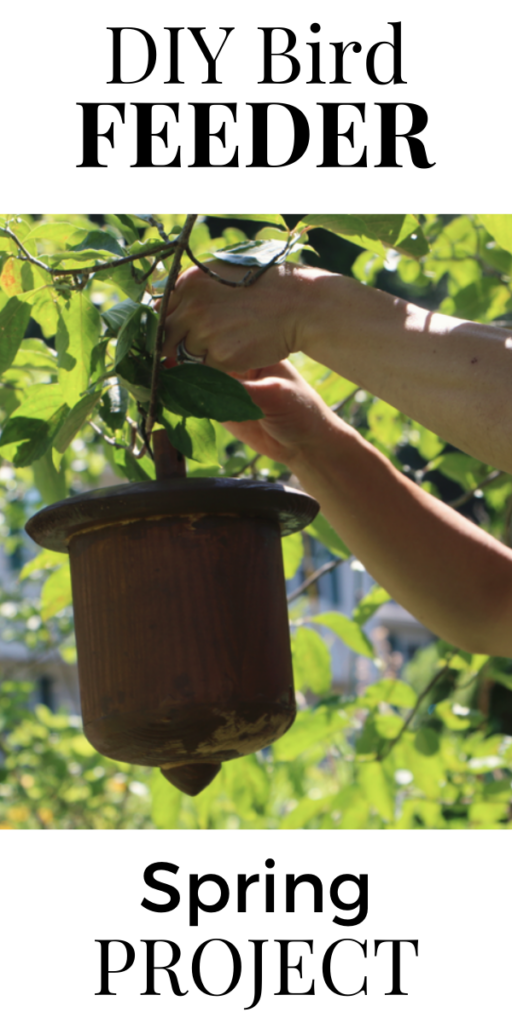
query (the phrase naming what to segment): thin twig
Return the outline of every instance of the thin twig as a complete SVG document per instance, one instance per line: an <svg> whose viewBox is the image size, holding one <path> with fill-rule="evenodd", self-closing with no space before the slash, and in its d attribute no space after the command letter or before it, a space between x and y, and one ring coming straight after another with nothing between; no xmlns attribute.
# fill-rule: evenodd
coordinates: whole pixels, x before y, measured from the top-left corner
<svg viewBox="0 0 512 1024"><path fill-rule="evenodd" d="M155 217L151 215L148 220L152 227L156 227L162 240L167 244L169 244L170 240L168 235L165 231L161 222L157 221Z"/></svg>
<svg viewBox="0 0 512 1024"><path fill-rule="evenodd" d="M9 236L15 243L24 255L26 259L43 270L47 271L50 269L41 261L31 255L14 233L7 227L3 227L1 231Z"/></svg>
<svg viewBox="0 0 512 1024"><path fill-rule="evenodd" d="M165 337L165 324L169 299L177 280L181 266L181 261L184 253L188 248L188 244L191 233L198 215L188 215L182 230L175 243L174 257L161 302L159 312L159 319L153 359L150 402L145 424L145 435L146 443L149 442L156 417L158 386L163 346Z"/></svg>
<svg viewBox="0 0 512 1024"><path fill-rule="evenodd" d="M332 412L339 416L340 416L342 412L346 406L355 396L360 389L356 386L346 397L336 404L330 407Z"/></svg>
<svg viewBox="0 0 512 1024"><path fill-rule="evenodd" d="M91 420L87 420L88 424L96 433L104 441L111 446L117 449L126 449L129 447L123 443L119 442L112 438L110 438Z"/></svg>
<svg viewBox="0 0 512 1024"><path fill-rule="evenodd" d="M138 279L141 283L147 280L153 273L161 261L161 257L160 255L156 257L147 273L143 275Z"/></svg>
<svg viewBox="0 0 512 1024"><path fill-rule="evenodd" d="M257 453L253 458L244 465L241 469L236 472L231 474L231 477L234 478L239 477L245 473L248 469L252 470L255 466L258 460L262 457L260 453Z"/></svg>
<svg viewBox="0 0 512 1024"><path fill-rule="evenodd" d="M51 267L30 254L15 234L10 228L2 227L1 231L13 240L23 254L26 260L53 276L70 276L96 273L108 269L113 269L159 253L161 259L170 254L176 249L177 241L162 243L156 247L142 253L137 253L107 261L91 266L78 267L71 270ZM70 250L63 258L72 258L74 253Z"/></svg>
<svg viewBox="0 0 512 1024"><path fill-rule="evenodd" d="M272 258L267 264L251 269L240 280L235 281L224 278L211 269L205 264L198 260L188 246L186 248L186 253L190 260L200 269L209 276L218 282L228 287L235 288L249 287L279 260L286 255L292 243L290 238L285 247Z"/></svg>
<svg viewBox="0 0 512 1024"><path fill-rule="evenodd" d="M448 669L455 655L459 653L459 649L456 649L451 652L444 665L434 676L423 691L419 694L414 706L404 721L403 725L396 737L389 741L388 746L384 753L377 755L376 761L382 761L387 757L393 748L399 741L409 726L422 702L428 694L444 675Z"/></svg>
<svg viewBox="0 0 512 1024"><path fill-rule="evenodd" d="M288 605L304 592L313 584L324 575L332 571L345 560L342 558L338 558L326 563L314 572L297 588L287 597Z"/></svg>
<svg viewBox="0 0 512 1024"><path fill-rule="evenodd" d="M137 434L137 425L130 423L131 435L131 440L129 445L108 437L92 420L88 420L88 423L99 437L109 445L119 450L126 450L137 460L141 459L146 454L147 448L146 442L137 452L136 446Z"/></svg>
<svg viewBox="0 0 512 1024"><path fill-rule="evenodd" d="M463 505L474 496L475 492L483 488L503 476L508 475L503 471L497 470L493 470L483 481L477 484L456 499L449 503L450 507L457 509Z"/></svg>

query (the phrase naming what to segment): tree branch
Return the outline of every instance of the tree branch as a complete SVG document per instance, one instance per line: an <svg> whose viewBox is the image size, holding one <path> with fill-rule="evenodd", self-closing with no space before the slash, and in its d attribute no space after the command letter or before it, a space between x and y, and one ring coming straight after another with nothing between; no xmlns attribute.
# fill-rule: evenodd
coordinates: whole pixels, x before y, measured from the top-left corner
<svg viewBox="0 0 512 1024"><path fill-rule="evenodd" d="M345 560L342 558L338 558L326 563L314 572L297 588L287 597L288 605L303 593L314 583L324 575L332 571Z"/></svg>
<svg viewBox="0 0 512 1024"><path fill-rule="evenodd" d="M272 258L267 264L248 270L242 279L235 281L224 278L220 275L198 260L188 246L186 248L186 253L190 260L201 270L209 276L220 283L228 287L235 288L249 287L271 267L277 263L282 257L286 255L292 243L289 238L285 247Z"/></svg>
<svg viewBox="0 0 512 1024"><path fill-rule="evenodd" d="M165 324L169 299L177 280L181 266L181 262L184 252L188 250L189 239L198 215L188 215L182 230L175 243L175 249L173 261L167 280L159 311L159 318L153 359L150 402L145 424L145 440L148 445L156 416L158 385L161 364L162 352L165 336Z"/></svg>
<svg viewBox="0 0 512 1024"><path fill-rule="evenodd" d="M257 453L253 458L244 465L241 469L236 472L231 474L232 478L240 477L249 469L253 470L257 462L261 458L261 454Z"/></svg>
<svg viewBox="0 0 512 1024"><path fill-rule="evenodd" d="M356 386L346 397L336 404L330 407L333 412L340 417L345 408L348 404L355 396L360 389Z"/></svg>
<svg viewBox="0 0 512 1024"><path fill-rule="evenodd" d="M37 266L52 276L66 276L71 277L77 274L81 275L95 273L108 269L114 269L140 259L150 257L159 254L159 260L163 259L174 251L177 245L177 241L162 243L147 252L131 254L125 257L121 257L95 265L76 268L72 270L51 267L30 254L15 234L10 228L4 227L0 230L13 240L23 254L25 260ZM68 252L67 257L72 259L73 253Z"/></svg>
<svg viewBox="0 0 512 1024"><path fill-rule="evenodd" d="M493 469L483 481L479 483L473 488L467 491L462 495L449 503L450 507L457 509L463 505L479 490L503 476L508 475L503 471Z"/></svg>
<svg viewBox="0 0 512 1024"><path fill-rule="evenodd" d="M445 664L434 676L425 688L419 695L414 706L404 721L403 725L396 737L389 742L387 748L384 753L377 755L376 761L382 761L387 757L393 748L399 741L409 726L418 710L423 700L434 687L441 679L449 668L451 662L455 655L459 653L459 649L454 649L445 660Z"/></svg>

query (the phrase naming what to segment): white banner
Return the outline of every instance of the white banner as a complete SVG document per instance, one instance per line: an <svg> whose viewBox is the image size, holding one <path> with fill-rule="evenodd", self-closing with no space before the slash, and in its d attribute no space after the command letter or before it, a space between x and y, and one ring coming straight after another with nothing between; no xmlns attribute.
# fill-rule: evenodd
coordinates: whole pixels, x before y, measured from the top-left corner
<svg viewBox="0 0 512 1024"><path fill-rule="evenodd" d="M275 1020L281 1012L304 1024L320 1012L326 1019L389 1022L463 1019L469 1024L502 1017L508 999L509 927L512 900L507 882L510 862L509 833L307 832L300 834L272 832L206 833L193 832L11 833L2 835L2 925L0 943L3 1006L23 1022L51 1014L51 1019L131 1024L197 1020L199 1014L214 1022Z"/></svg>
<svg viewBox="0 0 512 1024"><path fill-rule="evenodd" d="M71 8L67 0L31 1L22 8L6 4L2 12L2 59L0 64L3 157L0 170L0 193L9 211L84 212L136 212L151 197L150 208L230 212L309 208L322 212L400 212L404 209L509 211L511 138L508 125L511 7L502 0L471 17L463 0L432 0L428 5L402 0L345 5L319 0L313 7L301 1L248 5L229 0L213 5L202 0L182 6L156 0L151 5L115 0Z"/></svg>

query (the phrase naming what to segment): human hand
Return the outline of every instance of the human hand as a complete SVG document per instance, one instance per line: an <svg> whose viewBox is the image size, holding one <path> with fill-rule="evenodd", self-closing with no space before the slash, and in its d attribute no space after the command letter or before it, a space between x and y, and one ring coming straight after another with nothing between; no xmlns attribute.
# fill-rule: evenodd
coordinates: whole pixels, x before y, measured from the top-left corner
<svg viewBox="0 0 512 1024"><path fill-rule="evenodd" d="M315 449L324 444L328 434L344 426L290 362L286 360L274 365L237 375L253 400L263 411L264 419L241 422L231 422L224 424L235 436L261 454L292 467L302 461L314 458Z"/></svg>
<svg viewBox="0 0 512 1024"><path fill-rule="evenodd" d="M300 348L301 323L305 315L302 305L306 284L318 271L289 264L269 268L252 286L232 288L214 280L197 267L190 268L181 275L170 298L166 323L166 338L163 354L172 358L180 341L185 341L187 350L192 354L204 356L205 364L229 372L241 372L275 365ZM247 272L248 268L218 261L208 262L208 267L221 276L235 281L240 280Z"/></svg>

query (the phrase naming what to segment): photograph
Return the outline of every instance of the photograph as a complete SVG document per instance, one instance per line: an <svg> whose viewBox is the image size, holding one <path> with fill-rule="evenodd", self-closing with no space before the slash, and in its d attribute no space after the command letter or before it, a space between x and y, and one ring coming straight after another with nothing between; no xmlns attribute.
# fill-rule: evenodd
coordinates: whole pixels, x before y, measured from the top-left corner
<svg viewBox="0 0 512 1024"><path fill-rule="evenodd" d="M512 214L57 214L2 214L0 224L0 830L507 830L512 826L512 434L508 424L512 329Z"/></svg>

